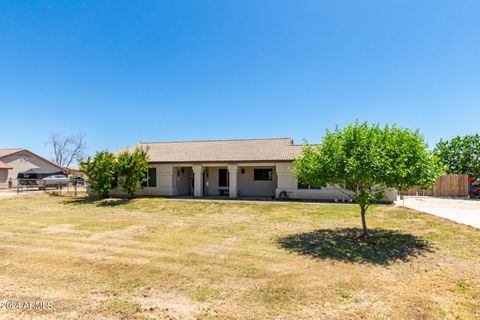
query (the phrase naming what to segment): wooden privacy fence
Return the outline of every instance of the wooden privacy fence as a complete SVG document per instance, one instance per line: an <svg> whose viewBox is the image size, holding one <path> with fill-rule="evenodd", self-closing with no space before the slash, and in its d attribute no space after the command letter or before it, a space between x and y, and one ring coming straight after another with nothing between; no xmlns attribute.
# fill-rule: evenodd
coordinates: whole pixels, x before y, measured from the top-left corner
<svg viewBox="0 0 480 320"><path fill-rule="evenodd" d="M438 177L432 189L423 189L420 187L415 187L405 191L400 194L413 196L414 195L423 196L446 197L468 197L468 175L444 175Z"/></svg>

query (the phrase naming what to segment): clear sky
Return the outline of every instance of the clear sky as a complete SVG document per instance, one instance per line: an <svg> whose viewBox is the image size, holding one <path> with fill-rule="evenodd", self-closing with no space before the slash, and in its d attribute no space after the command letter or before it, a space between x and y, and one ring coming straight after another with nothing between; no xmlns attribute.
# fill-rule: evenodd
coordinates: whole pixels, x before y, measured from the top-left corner
<svg viewBox="0 0 480 320"><path fill-rule="evenodd" d="M324 129L354 121L387 122L420 129L430 144L457 135L478 132L480 124L480 2L455 0L327 1L276 0L130 1L52 1L0 0L0 147L25 147L48 157L49 150L45 143L51 131L65 134L85 132L90 154L101 149L113 150L140 141L153 141L277 137L291 137L298 141L320 142Z"/></svg>

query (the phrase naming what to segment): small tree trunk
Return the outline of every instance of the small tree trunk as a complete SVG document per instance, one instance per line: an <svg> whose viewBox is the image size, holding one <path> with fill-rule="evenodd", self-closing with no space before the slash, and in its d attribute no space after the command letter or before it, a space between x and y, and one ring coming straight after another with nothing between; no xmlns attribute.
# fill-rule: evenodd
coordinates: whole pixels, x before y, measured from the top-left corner
<svg viewBox="0 0 480 320"><path fill-rule="evenodd" d="M362 225L363 231L360 237L363 238L365 238L367 235L366 215L366 209L365 207L361 207L361 213Z"/></svg>

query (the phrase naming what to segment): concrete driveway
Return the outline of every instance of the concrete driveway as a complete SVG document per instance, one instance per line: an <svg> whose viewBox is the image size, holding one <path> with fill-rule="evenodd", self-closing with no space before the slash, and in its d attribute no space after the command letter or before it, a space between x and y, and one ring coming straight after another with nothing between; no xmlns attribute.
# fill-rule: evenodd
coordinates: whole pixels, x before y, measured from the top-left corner
<svg viewBox="0 0 480 320"><path fill-rule="evenodd" d="M468 200L444 199L429 197L405 197L405 206L412 209L441 217L460 223L472 226L480 229L480 200ZM403 201L399 200L395 203L398 205L402 205Z"/></svg>

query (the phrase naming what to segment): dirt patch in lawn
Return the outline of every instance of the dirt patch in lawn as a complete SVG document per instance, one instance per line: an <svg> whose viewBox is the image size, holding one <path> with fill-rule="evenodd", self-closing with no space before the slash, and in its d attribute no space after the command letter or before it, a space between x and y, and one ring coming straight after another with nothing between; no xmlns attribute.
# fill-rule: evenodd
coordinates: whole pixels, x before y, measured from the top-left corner
<svg viewBox="0 0 480 320"><path fill-rule="evenodd" d="M208 246L201 247L198 251L199 253L209 255L215 256L223 259L227 257L230 252L232 252L236 245L238 244L239 240L237 237L232 237L223 240L217 243L206 245Z"/></svg>
<svg viewBox="0 0 480 320"><path fill-rule="evenodd" d="M75 225L69 224L61 224L57 225L53 225L42 229L43 232L47 234L88 234L89 232L82 230L76 230L74 229Z"/></svg>
<svg viewBox="0 0 480 320"><path fill-rule="evenodd" d="M189 297L183 296L158 290L152 290L151 292L140 297L134 297L133 300L140 305L143 310L151 312L163 318L184 320L197 319L198 315L208 310L208 305L205 303L200 303L192 301Z"/></svg>
<svg viewBox="0 0 480 320"><path fill-rule="evenodd" d="M123 240L128 239L134 236L142 234L146 231L146 227L142 225L132 225L120 230L104 231L106 232L96 233L91 235L90 239L95 240L104 240L108 239L115 240Z"/></svg>

